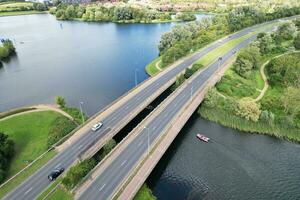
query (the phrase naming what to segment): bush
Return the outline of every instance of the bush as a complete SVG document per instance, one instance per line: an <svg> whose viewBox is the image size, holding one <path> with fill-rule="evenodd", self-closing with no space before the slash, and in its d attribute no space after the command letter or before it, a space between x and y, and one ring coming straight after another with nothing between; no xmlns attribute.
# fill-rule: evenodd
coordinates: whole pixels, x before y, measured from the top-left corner
<svg viewBox="0 0 300 200"><path fill-rule="evenodd" d="M295 48L299 50L300 48L300 33L298 33L298 34L294 39L294 40L293 44Z"/></svg>
<svg viewBox="0 0 300 200"><path fill-rule="evenodd" d="M62 184L68 189L70 190L74 188L82 179L83 178L97 165L97 161L96 163L95 159L92 158L83 161L76 165L70 168L66 175L62 180Z"/></svg>
<svg viewBox="0 0 300 200"><path fill-rule="evenodd" d="M48 147L49 148L58 141L69 133L76 128L76 124L75 123L64 116L58 116L53 122L50 131L49 131L47 143Z"/></svg>
<svg viewBox="0 0 300 200"><path fill-rule="evenodd" d="M238 105L236 113L237 115L242 117L248 120L254 121L254 122L258 121L259 118L261 113L259 105L252 100L254 99L248 98L242 98L238 103Z"/></svg>
<svg viewBox="0 0 300 200"><path fill-rule="evenodd" d="M9 166L9 163L14 154L14 143L10 138L9 140L8 135L4 135L6 134L0 132L0 182L2 182L5 178L7 174L7 170Z"/></svg>
<svg viewBox="0 0 300 200"><path fill-rule="evenodd" d="M64 98L61 96L57 96L55 99L56 104L60 106L62 108L63 108L67 105L66 104L65 98Z"/></svg>

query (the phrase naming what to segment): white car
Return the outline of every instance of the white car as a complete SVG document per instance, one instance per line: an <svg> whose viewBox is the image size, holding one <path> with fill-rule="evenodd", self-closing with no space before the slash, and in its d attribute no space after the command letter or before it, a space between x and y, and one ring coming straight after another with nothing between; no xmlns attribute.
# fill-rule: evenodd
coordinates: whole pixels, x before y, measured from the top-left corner
<svg viewBox="0 0 300 200"><path fill-rule="evenodd" d="M100 129L100 128L104 125L100 122L96 124L92 127L92 131L96 131Z"/></svg>

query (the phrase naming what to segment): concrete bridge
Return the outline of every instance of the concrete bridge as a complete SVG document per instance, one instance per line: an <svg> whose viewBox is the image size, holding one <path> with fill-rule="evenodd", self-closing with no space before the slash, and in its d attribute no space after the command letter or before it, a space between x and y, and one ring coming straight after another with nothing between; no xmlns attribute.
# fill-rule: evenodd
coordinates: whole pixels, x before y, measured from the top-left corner
<svg viewBox="0 0 300 200"><path fill-rule="evenodd" d="M59 166L63 167L67 169L80 160L88 158L95 154L105 143L115 135L156 98L174 83L177 75L196 61L202 58L208 53L225 43L248 34L269 23L245 29L221 40L217 41L186 58L180 60L154 77L148 79L122 96L104 109L92 117L82 126L76 131L72 137L57 148L58 154L32 175L28 178L14 190L3 198L12 200L17 199L31 200L35 198L51 184L47 179L47 175L55 168ZM125 179L128 178L132 171L146 154L157 142L161 138L161 134L166 132L169 128L176 116L181 116L183 108L187 105L191 104L198 94L206 87L209 80L219 72L215 62L206 69L197 73L192 79L188 81L188 85L179 89L173 94L150 115L140 124L145 124L145 127L138 126L128 137L135 135L134 139L130 140L125 140L120 144L129 143L121 152L121 144L114 152L119 151L120 156L116 157L107 157L107 161L111 160L111 166L105 169L99 176L95 177L92 185L82 193L82 198L92 195L90 199L104 199L109 198L116 194L124 183ZM92 132L91 127L100 120L104 125L98 132ZM227 60L232 56L232 52L228 52L217 65L221 64ZM103 176L107 181L101 186ZM120 171L112 166L121 166ZM247 43L237 45L237 49ZM143 142L147 137L147 145ZM110 168L114 170L111 175ZM157 111L164 108L166 110ZM120 176L114 176L115 173ZM170 99L173 99L172 104Z"/></svg>
<svg viewBox="0 0 300 200"><path fill-rule="evenodd" d="M234 53L248 44L256 38L256 34L240 43L204 69L199 71L195 74L182 85L164 101L125 138L103 161L99 163L97 167L87 176L85 182L75 191L75 199L87 199L91 200L104 199L123 199L125 200L132 199L136 193L170 145L181 129L203 100L206 90L220 80L221 77L232 61L234 56Z"/></svg>

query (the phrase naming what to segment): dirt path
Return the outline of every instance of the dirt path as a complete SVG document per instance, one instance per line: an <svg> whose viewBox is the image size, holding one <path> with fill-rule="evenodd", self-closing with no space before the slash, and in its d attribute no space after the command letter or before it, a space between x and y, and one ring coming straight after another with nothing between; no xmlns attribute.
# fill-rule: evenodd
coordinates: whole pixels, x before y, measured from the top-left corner
<svg viewBox="0 0 300 200"><path fill-rule="evenodd" d="M264 87L260 92L259 96L256 97L256 99L254 99L254 102L257 102L262 99L269 86L266 75L265 75L264 71L265 67L273 58L269 60L262 65L260 69L260 73L262 78L264 82ZM276 58L275 56L274 58Z"/></svg>
<svg viewBox="0 0 300 200"><path fill-rule="evenodd" d="M60 109L57 105L51 104L38 104L40 105L31 106L27 108L36 108L33 110L31 110L15 114L5 117L1 119L0 120L1 121L17 116L28 113L36 112L47 111L52 111L57 112L65 116L71 120L73 120L73 117L64 111Z"/></svg>

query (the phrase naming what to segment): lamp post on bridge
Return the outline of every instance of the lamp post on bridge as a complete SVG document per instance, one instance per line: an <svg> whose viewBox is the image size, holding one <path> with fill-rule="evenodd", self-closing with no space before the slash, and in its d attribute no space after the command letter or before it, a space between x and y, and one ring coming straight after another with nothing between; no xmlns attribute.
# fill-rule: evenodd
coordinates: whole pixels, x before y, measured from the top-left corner
<svg viewBox="0 0 300 200"><path fill-rule="evenodd" d="M84 123L84 119L82 105L83 107L84 102L80 101L82 102L79 102L80 110L82 119L82 123Z"/></svg>
<svg viewBox="0 0 300 200"><path fill-rule="evenodd" d="M137 72L140 70L136 69L134 70L135 76L135 88L137 86L138 82Z"/></svg>
<svg viewBox="0 0 300 200"><path fill-rule="evenodd" d="M193 97L193 85L191 88L191 101Z"/></svg>

